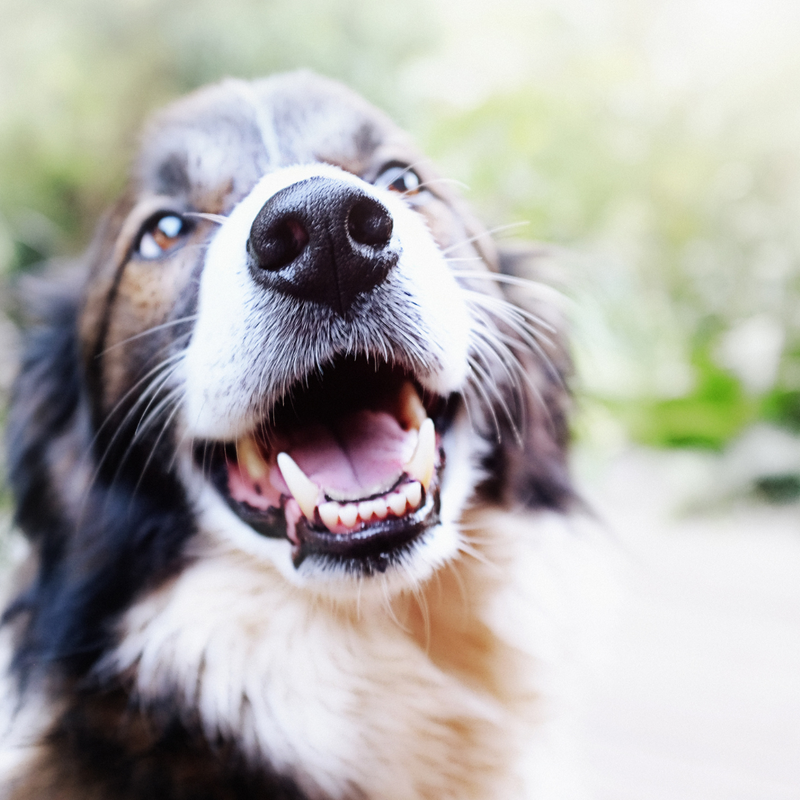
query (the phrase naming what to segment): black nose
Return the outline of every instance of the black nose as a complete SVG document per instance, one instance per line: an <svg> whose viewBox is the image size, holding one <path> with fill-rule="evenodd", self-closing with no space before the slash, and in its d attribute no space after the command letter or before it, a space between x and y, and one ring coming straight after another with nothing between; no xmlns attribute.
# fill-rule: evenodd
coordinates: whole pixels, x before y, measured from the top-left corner
<svg viewBox="0 0 800 800"><path fill-rule="evenodd" d="M262 285L300 299L327 305L340 313L346 313L357 297L368 292L383 282L398 260L400 252L391 245L393 226L391 214L381 203L349 182L323 177L313 177L294 184L276 193L264 204L252 224L248 244L250 273Z"/></svg>

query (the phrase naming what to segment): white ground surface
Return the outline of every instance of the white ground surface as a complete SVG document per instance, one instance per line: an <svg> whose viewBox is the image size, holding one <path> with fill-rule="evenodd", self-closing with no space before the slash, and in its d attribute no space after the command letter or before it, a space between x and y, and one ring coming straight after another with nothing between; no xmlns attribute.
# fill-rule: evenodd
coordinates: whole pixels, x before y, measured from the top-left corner
<svg viewBox="0 0 800 800"><path fill-rule="evenodd" d="M587 752L597 800L800 800L800 504L773 508L730 498L717 504L715 512L687 513L719 486L720 464L712 459L685 454L626 451L585 479L588 495L616 537L625 559L630 590L624 603L613 664L593 684L587 726Z"/></svg>

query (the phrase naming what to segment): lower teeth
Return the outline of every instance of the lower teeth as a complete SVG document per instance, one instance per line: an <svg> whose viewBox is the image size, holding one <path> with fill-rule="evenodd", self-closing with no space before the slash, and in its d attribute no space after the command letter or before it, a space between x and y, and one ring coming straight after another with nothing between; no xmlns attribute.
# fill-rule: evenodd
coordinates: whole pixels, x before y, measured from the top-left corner
<svg viewBox="0 0 800 800"><path fill-rule="evenodd" d="M404 516L408 508L414 510L419 507L422 497L422 485L415 481L403 485L399 490L383 497L357 503L348 503L344 504L333 501L321 503L317 508L320 520L330 531L342 525L347 528L353 528L359 523L367 523L374 517L380 520L385 519L390 512L398 518Z"/></svg>

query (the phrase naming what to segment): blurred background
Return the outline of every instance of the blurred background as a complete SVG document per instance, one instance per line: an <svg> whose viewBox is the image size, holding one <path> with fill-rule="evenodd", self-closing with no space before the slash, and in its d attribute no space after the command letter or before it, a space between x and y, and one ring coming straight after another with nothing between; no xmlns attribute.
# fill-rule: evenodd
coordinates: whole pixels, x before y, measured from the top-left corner
<svg viewBox="0 0 800 800"><path fill-rule="evenodd" d="M143 116L177 95L227 75L247 77L306 66L347 82L407 127L444 173L464 183L466 196L501 241L538 240L552 244L570 306L576 358L576 469L583 486L630 562L631 597L618 634L624 656L596 686L587 731L592 780L606 798L800 798L800 223L800 5L794 0L379 0L116 0L0 0L0 275L4 285L54 255L77 254L86 246L97 218L121 187ZM0 326L0 407L13 374L15 336L10 322Z"/></svg>

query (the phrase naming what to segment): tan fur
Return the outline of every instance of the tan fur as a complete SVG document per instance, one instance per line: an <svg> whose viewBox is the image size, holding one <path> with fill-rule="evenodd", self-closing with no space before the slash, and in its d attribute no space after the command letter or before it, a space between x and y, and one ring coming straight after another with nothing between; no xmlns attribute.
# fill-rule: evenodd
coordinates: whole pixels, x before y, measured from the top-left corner
<svg viewBox="0 0 800 800"><path fill-rule="evenodd" d="M340 777L347 775L369 796L393 800L416 798L533 798L567 756L548 737L548 727L558 724L552 674L564 676L562 659L576 631L560 632L556 623L561 605L571 606L599 586L594 575L584 572L587 554L598 545L593 539L570 549L585 555L570 567L557 555L575 532L561 520L545 515L514 516L500 510L471 514L467 520L474 546L416 591L383 603L334 601L324 597L310 603L308 593L285 584L268 565L257 563L207 534L197 543L196 560L177 579L138 604L125 616L123 642L106 667L130 675L138 700L146 705L177 691L188 708L199 708L208 732L237 733L254 761L267 754L279 767L291 768L292 762L309 765L307 790L312 798L318 789L337 797L348 792ZM539 559L539 586L508 578L512 561L527 565ZM303 696L308 716L291 704L296 694ZM578 791L559 778L563 798ZM273 719L271 729L259 728L267 710ZM594 578L583 591L576 584L585 577Z"/></svg>

